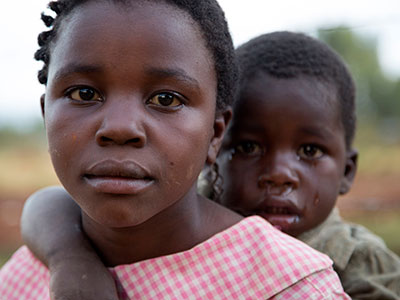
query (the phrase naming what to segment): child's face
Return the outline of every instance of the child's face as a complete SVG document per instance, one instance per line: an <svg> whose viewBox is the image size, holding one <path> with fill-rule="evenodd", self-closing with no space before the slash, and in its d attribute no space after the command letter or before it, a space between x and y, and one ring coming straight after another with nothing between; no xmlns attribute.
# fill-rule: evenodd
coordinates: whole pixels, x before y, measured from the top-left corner
<svg viewBox="0 0 400 300"><path fill-rule="evenodd" d="M246 216L256 214L262 216L278 228L291 235L296 236L320 224L328 215L334 206L338 194L346 192L350 186L355 170L356 155L348 153L346 149L343 128L340 119L334 90L314 79L276 79L260 73L242 90L240 100L234 110L234 118L222 148L218 161L220 173L223 179L223 194L221 200L222 204Z"/></svg>
<svg viewBox="0 0 400 300"><path fill-rule="evenodd" d="M50 152L55 169L62 183L80 206L85 214L100 224L116 227L137 225L156 215L179 200L194 196L196 179L211 150L210 141L217 149L219 137L214 134L214 126L221 126L221 118L215 119L216 79L213 62L199 31L188 15L169 5L145 2L131 7L118 6L106 1L92 1L81 6L64 20L56 42L52 49L44 111Z"/></svg>

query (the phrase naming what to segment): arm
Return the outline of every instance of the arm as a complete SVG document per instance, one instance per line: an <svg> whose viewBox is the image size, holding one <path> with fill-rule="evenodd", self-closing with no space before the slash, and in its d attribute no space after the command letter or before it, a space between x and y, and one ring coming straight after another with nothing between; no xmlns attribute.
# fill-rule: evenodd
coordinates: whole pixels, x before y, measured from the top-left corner
<svg viewBox="0 0 400 300"><path fill-rule="evenodd" d="M51 297L55 300L74 299L81 299L118 300L117 293L112 276L103 264L81 229L81 218L80 209L70 197L68 193L61 187L49 187L41 190L30 196L26 202L23 211L21 221L21 228L23 240L34 254L40 260L49 268Z"/></svg>

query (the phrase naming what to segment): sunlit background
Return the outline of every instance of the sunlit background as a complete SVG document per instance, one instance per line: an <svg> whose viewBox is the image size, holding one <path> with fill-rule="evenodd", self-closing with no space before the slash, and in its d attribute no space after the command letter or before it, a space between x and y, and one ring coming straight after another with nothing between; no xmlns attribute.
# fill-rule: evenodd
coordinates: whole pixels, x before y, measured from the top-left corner
<svg viewBox="0 0 400 300"><path fill-rule="evenodd" d="M279 30L301 31L326 41L342 55L349 65L357 84L358 130L355 144L360 153L359 170L355 184L350 194L338 201L342 214L349 220L361 223L383 237L391 249L400 254L400 241L398 237L400 226L400 21L400 0L369 1L365 0L339 0L332 2L313 0L304 1L284 0L277 1L257 0L238 1L232 0L218 0L226 13L235 45L239 45L251 38L263 33ZM40 20L40 13L46 8L47 0L22 0L18 1L3 1L0 5L0 32L2 41L0 51L0 243L0 266L21 243L19 232L19 220L24 200L27 196L40 187L58 183L49 160L38 100L45 89L37 81L36 74L41 65L33 59L38 33L46 29Z"/></svg>

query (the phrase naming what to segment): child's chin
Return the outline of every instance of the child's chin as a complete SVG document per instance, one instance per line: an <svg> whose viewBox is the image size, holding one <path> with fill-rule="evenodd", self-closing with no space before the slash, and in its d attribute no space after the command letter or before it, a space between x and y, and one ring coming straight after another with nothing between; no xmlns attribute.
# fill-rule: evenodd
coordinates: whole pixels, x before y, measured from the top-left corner
<svg viewBox="0 0 400 300"><path fill-rule="evenodd" d="M292 235L291 233L298 223L300 219L299 216L295 215L275 214L264 214L261 216L265 219L272 225L277 229L281 231L290 235Z"/></svg>

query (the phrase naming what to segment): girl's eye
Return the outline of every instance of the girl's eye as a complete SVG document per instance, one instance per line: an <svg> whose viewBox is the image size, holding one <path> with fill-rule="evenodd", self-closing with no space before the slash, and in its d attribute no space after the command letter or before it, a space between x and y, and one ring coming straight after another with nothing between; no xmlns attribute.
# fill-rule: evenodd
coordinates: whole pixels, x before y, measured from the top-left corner
<svg viewBox="0 0 400 300"><path fill-rule="evenodd" d="M80 88L76 88L68 92L68 96L72 99L78 101L101 101L102 99L99 93L93 89L88 87L82 87Z"/></svg>
<svg viewBox="0 0 400 300"><path fill-rule="evenodd" d="M256 155L260 153L261 153L262 150L260 145L258 143L250 141L245 141L240 143L235 147L235 151L243 154L250 155Z"/></svg>
<svg viewBox="0 0 400 300"><path fill-rule="evenodd" d="M148 100L148 103L159 106L166 107L171 107L173 108L182 105L182 101L175 95L171 93L160 93L152 97Z"/></svg>
<svg viewBox="0 0 400 300"><path fill-rule="evenodd" d="M301 146L298 152L298 154L300 158L309 159L316 159L321 158L324 154L320 147L313 145L304 145L302 146Z"/></svg>

